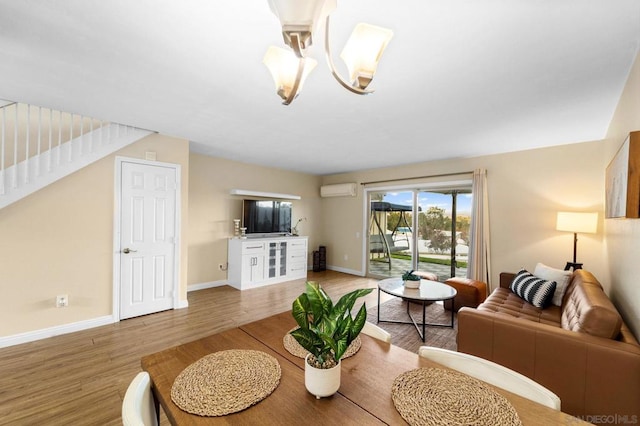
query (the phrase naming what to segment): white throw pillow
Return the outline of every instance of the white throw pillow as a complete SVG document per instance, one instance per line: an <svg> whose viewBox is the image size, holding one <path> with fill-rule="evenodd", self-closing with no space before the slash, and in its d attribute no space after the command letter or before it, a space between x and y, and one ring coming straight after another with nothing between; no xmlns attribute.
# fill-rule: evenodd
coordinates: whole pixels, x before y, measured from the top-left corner
<svg viewBox="0 0 640 426"><path fill-rule="evenodd" d="M572 272L553 268L538 262L532 275L548 281L555 281L557 285L552 300L552 305L561 306L563 297L566 291L572 274Z"/></svg>

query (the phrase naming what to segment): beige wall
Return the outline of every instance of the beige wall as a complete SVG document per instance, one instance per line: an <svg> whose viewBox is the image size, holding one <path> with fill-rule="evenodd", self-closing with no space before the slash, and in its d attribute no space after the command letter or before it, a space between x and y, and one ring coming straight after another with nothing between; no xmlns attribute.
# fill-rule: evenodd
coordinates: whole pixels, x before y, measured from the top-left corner
<svg viewBox="0 0 640 426"><path fill-rule="evenodd" d="M143 159L146 151L156 151L158 161L182 164L182 219L183 237L181 241L181 299L186 300L187 231L188 177L188 141L153 134L7 207L0 210L0 291L5 302L0 310L0 337L112 315L113 283L114 163L116 155ZM61 293L69 296L70 305L65 309L55 307L55 297Z"/></svg>
<svg viewBox="0 0 640 426"><path fill-rule="evenodd" d="M405 166L320 177L252 165L189 153L187 141L159 135L152 135L0 211L0 289L7 302L0 311L0 337L111 315L112 309L113 209L114 155L143 158L146 151L156 151L158 161L182 164L181 300L186 300L187 285L226 280L226 272L217 269L227 261L227 238L232 235L234 218L240 218L242 197L229 195L231 188L301 195L302 199L294 202L294 218L307 217L300 226L301 234L309 236L310 251L322 244L327 246L329 266L344 271L363 272L363 192L361 186L357 197L319 198L318 188L321 184L386 180L468 171L481 167L488 169L492 256L492 281L496 282L499 271L513 271L520 267L533 268L538 261L560 268L572 256L572 234L555 231L555 214L561 210L594 211L601 213L598 234L580 236L578 251L579 260L600 279L636 334L640 335L640 289L634 264L640 256L640 220L603 220L604 169L630 130L640 130L640 59L636 61L605 140L490 156L429 162ZM54 307L56 294L69 294L70 306L64 310Z"/></svg>
<svg viewBox="0 0 640 426"><path fill-rule="evenodd" d="M492 282L496 282L500 271L516 271L519 267L534 268L538 261L561 269L573 256L573 235L555 230L556 211L598 211L602 218L604 185L604 173L602 163L604 143L597 141L548 148L472 158L429 162L407 166L328 176L323 179L323 184L346 182L366 182L472 171L476 168L486 168L488 174L492 259ZM328 263L334 267L362 271L363 192L361 187L358 197L350 199L330 199L322 204L324 223L323 241L328 245ZM608 273L602 245L602 220L597 234L579 236L578 260L599 277L607 277Z"/></svg>
<svg viewBox="0 0 640 426"><path fill-rule="evenodd" d="M606 252L610 265L610 293L612 298L636 336L640 336L640 280L638 274L637 262L640 257L640 219L605 219ZM604 159L605 167L611 160L625 139L629 132L640 130L640 55L638 55L610 125L607 137L607 150Z"/></svg>
<svg viewBox="0 0 640 426"><path fill-rule="evenodd" d="M309 236L309 253L319 245L318 235L321 224L319 189L319 177L310 175L248 164L195 154L190 154L189 215L189 250L188 281L189 285L207 283L226 280L227 272L218 270L218 264L227 264L227 239L233 235L233 219L241 218L243 196L230 195L230 189L238 189L297 195L301 196L301 200L293 200L293 223L303 216L308 219L298 226L301 235Z"/></svg>

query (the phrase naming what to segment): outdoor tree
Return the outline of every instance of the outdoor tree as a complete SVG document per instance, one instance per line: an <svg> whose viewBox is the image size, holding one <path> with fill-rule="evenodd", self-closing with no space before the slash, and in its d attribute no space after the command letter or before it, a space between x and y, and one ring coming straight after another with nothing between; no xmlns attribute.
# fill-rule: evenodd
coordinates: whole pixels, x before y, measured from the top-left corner
<svg viewBox="0 0 640 426"><path fill-rule="evenodd" d="M467 245L469 244L470 223L471 219L470 216L458 215L456 218L456 229L460 234L458 238L464 240Z"/></svg>
<svg viewBox="0 0 640 426"><path fill-rule="evenodd" d="M391 232L398 227L406 227L406 226L410 227L412 220L412 216L410 212L403 212L399 212L393 211L395 212L387 212L387 230ZM405 218L400 222L402 216Z"/></svg>
<svg viewBox="0 0 640 426"><path fill-rule="evenodd" d="M400 212L388 212L387 215L387 230L389 231L393 231L398 224L398 223L400 219Z"/></svg>
<svg viewBox="0 0 640 426"><path fill-rule="evenodd" d="M451 229L451 219L445 216L445 210L439 207L431 206L426 212L419 214L419 231L422 238L430 241L433 249L439 252L445 251L451 248L451 242L444 231L447 231Z"/></svg>

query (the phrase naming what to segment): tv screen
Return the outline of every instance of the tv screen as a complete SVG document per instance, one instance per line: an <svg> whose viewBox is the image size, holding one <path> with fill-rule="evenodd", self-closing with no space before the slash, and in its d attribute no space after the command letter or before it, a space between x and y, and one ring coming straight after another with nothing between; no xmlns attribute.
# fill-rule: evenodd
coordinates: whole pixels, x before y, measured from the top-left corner
<svg viewBox="0 0 640 426"><path fill-rule="evenodd" d="M246 234L252 234L291 233L291 228L292 202L269 200L243 200L243 227L246 227Z"/></svg>

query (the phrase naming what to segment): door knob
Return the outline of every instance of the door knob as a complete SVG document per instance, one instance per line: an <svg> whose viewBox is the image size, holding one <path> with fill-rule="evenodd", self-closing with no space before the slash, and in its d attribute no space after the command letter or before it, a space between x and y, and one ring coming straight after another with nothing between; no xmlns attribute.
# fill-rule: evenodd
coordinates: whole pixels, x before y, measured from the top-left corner
<svg viewBox="0 0 640 426"><path fill-rule="evenodd" d="M121 251L125 254L136 252L138 251L136 250L132 250L128 248L125 248Z"/></svg>

